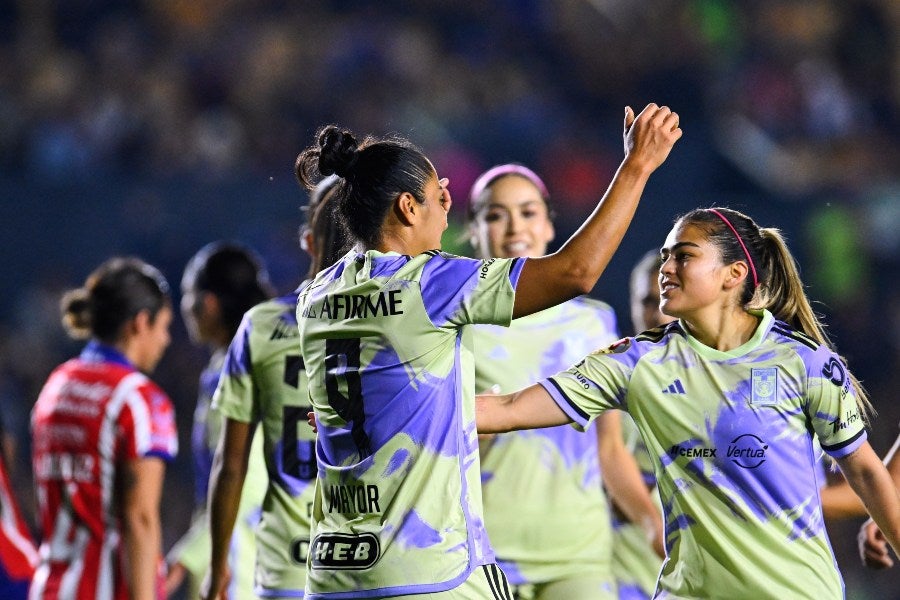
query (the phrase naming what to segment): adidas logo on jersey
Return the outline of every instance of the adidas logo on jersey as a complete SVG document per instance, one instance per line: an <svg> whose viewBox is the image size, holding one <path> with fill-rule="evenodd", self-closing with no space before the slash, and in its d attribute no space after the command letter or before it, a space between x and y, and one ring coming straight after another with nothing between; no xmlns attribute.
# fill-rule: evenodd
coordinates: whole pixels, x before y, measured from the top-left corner
<svg viewBox="0 0 900 600"><path fill-rule="evenodd" d="M676 378L668 387L662 390L662 394L685 394L686 392L681 380Z"/></svg>

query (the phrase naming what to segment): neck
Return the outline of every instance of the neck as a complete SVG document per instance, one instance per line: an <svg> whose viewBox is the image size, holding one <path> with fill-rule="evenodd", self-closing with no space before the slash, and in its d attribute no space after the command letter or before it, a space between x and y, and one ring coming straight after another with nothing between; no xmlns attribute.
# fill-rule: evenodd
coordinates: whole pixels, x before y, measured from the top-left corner
<svg viewBox="0 0 900 600"><path fill-rule="evenodd" d="M740 308L732 308L730 309L723 309L712 314L686 316L681 319L692 336L705 345L720 351L729 351L739 347L748 341L754 334L760 321L758 317Z"/></svg>
<svg viewBox="0 0 900 600"><path fill-rule="evenodd" d="M415 256L433 248L424 247L423 243L412 235L412 228L404 228L399 230L388 228L383 232L380 241L372 248L382 253L393 252L410 256Z"/></svg>

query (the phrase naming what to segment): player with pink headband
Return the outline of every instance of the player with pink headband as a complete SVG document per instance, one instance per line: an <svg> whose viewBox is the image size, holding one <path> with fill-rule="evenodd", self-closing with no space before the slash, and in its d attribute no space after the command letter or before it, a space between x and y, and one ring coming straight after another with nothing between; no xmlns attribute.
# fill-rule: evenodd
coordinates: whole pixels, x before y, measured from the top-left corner
<svg viewBox="0 0 900 600"><path fill-rule="evenodd" d="M900 548L900 496L887 470L868 443L865 426L869 405L866 395L830 344L804 292L794 259L777 229L762 228L744 214L726 208L696 209L678 219L661 248L660 288L662 312L679 320L622 340L588 356L569 368L528 388L504 395L477 397L476 420L480 434L575 423L584 427L609 409L627 410L632 417L652 458L666 525L666 554L654 598L839 600L845 591L824 526L816 441L835 461L894 549Z"/></svg>
<svg viewBox="0 0 900 600"><path fill-rule="evenodd" d="M624 445L619 413L612 410L601 417L587 435L565 425L540 432L515 432L481 440L482 480L486 527L500 564L515 589L517 598L533 600L597 600L618 598L612 568L613 541L609 505L604 485L646 537L655 541L662 555L662 522L642 478L637 464ZM607 303L583 296L513 321L509 327L478 325L473 328L476 390L511 391L533 383L575 363L581 356L618 338L615 313ZM545 255L554 233L547 189L537 174L522 165L506 164L488 169L473 185L468 213L471 240L479 259L487 260Z"/></svg>

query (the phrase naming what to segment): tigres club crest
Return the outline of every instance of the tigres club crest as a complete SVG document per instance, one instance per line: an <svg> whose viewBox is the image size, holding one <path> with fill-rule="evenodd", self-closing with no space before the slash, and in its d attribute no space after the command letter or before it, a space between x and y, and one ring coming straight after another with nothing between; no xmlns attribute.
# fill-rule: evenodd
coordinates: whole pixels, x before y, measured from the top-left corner
<svg viewBox="0 0 900 600"><path fill-rule="evenodd" d="M751 404L758 405L773 405L777 403L777 398L778 376L777 368L756 368L752 369L751 388Z"/></svg>

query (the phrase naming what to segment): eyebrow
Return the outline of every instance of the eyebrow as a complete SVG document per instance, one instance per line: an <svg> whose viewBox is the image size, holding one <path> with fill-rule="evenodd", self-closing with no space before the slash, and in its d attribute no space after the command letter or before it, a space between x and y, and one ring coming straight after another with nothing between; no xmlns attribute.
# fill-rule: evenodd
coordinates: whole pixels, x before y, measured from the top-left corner
<svg viewBox="0 0 900 600"><path fill-rule="evenodd" d="M520 207L527 206L533 204L544 204L543 200L539 199L529 199L517 202L513 205L516 207ZM499 209L507 209L508 206L494 202L490 202L484 206L485 209L490 209L494 208Z"/></svg>
<svg viewBox="0 0 900 600"><path fill-rule="evenodd" d="M683 247L688 246L699 248L700 246L694 242L690 242L684 241L686 242L681 242L674 244L670 250L664 247L660 248L660 254L667 251L671 253Z"/></svg>

